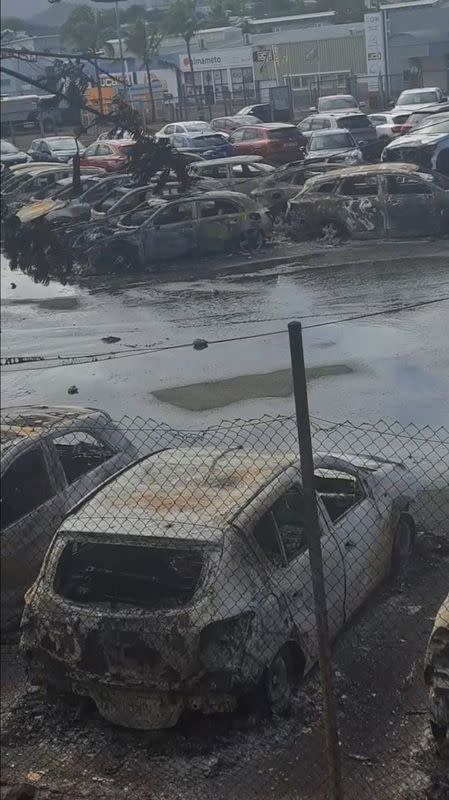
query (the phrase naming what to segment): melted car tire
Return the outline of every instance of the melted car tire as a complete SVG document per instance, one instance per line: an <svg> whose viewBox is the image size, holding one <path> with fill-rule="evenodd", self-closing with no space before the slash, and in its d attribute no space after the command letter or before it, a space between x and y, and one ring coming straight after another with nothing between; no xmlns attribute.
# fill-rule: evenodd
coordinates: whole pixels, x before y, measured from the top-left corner
<svg viewBox="0 0 449 800"><path fill-rule="evenodd" d="M348 238L347 233L343 225L336 220L330 219L320 223L318 234L318 238L322 243L331 244L338 244Z"/></svg>
<svg viewBox="0 0 449 800"><path fill-rule="evenodd" d="M401 515L394 534L391 562L391 575L394 577L401 575L407 567L414 548L415 540L415 527L412 519L405 515Z"/></svg>
<svg viewBox="0 0 449 800"><path fill-rule="evenodd" d="M240 251L246 254L251 254L259 251L264 243L264 238L262 232L258 230L251 230L242 234L240 240Z"/></svg>
<svg viewBox="0 0 449 800"><path fill-rule="evenodd" d="M291 709L294 688L293 671L293 667L289 652L287 648L282 648L275 656L265 671L264 678L264 692L267 704L271 712L278 715L286 715Z"/></svg>

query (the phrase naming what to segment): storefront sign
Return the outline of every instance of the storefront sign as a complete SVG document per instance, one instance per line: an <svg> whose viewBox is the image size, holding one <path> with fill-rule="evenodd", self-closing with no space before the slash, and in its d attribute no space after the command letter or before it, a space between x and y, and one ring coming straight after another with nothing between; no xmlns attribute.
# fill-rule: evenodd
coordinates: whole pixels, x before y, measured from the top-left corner
<svg viewBox="0 0 449 800"><path fill-rule="evenodd" d="M211 51L205 51L200 53L192 54L192 59L194 71L198 71L220 69L231 67L249 67L253 66L253 56L251 47L237 47L234 49L227 49ZM190 72L190 65L187 53L179 56L179 63L181 71L186 72Z"/></svg>
<svg viewBox="0 0 449 800"><path fill-rule="evenodd" d="M384 17L382 12L372 12L365 15L365 32L368 82L368 92L379 92L381 81L385 79L386 71L385 39L384 34Z"/></svg>

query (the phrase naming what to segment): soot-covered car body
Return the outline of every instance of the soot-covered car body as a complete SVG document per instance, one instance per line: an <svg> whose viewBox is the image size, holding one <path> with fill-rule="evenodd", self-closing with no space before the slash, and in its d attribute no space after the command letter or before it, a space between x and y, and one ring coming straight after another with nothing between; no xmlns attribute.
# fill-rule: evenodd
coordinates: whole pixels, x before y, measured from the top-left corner
<svg viewBox="0 0 449 800"><path fill-rule="evenodd" d="M299 466L294 455L209 448L188 447L162 451L131 466L110 480L67 517L53 541L38 578L27 595L22 627L21 650L28 659L33 681L92 698L103 716L115 724L144 729L174 726L184 710L218 711L234 709L239 697L260 687L273 707L282 708L295 684L317 658L312 585ZM316 457L316 481L330 632L334 636L384 577L407 561L413 546L414 528L408 491L409 473L403 466L370 458L337 455Z"/></svg>
<svg viewBox="0 0 449 800"><path fill-rule="evenodd" d="M449 234L449 182L443 175L420 172L414 164L377 164L336 170L328 175L310 179L299 193L288 203L287 216L293 237L314 236L326 238L373 238L381 236L419 236Z"/></svg>
<svg viewBox="0 0 449 800"><path fill-rule="evenodd" d="M101 270L105 267L122 270L143 269L156 269L160 263L174 258L221 253L239 248L258 249L272 234L272 220L267 211L259 206L250 198L240 193L223 190L190 194L162 204L158 199L156 206L152 203L148 206L150 214L142 214L142 205L137 206L135 216L132 212L120 220L120 225L115 232L101 228L86 241L86 255L92 270ZM199 183L209 179L199 179Z"/></svg>
<svg viewBox="0 0 449 800"><path fill-rule="evenodd" d="M17 623L22 610L24 593L37 576L45 551L64 516L84 496L108 477L138 457L135 448L123 435L107 414L99 410L73 407L23 407L2 409L1 438L2 449L1 472L2 491L1 504L1 595L2 629Z"/></svg>

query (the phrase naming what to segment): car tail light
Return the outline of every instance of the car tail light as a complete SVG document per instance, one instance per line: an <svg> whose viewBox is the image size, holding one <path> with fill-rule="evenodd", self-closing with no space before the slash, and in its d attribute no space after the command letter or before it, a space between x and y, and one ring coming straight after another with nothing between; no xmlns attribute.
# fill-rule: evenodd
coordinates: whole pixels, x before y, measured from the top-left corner
<svg viewBox="0 0 449 800"><path fill-rule="evenodd" d="M402 124L401 126L397 126L399 127L399 131L401 134L405 134L409 132L411 129L411 124Z"/></svg>
<svg viewBox="0 0 449 800"><path fill-rule="evenodd" d="M394 125L391 130L392 130L392 133L401 133L403 126L401 125Z"/></svg>

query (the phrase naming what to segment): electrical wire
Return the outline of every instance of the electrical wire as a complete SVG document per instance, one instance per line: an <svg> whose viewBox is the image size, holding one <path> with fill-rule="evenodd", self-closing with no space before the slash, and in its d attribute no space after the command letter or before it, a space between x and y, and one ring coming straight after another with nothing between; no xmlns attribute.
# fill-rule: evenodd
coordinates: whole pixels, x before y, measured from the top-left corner
<svg viewBox="0 0 449 800"><path fill-rule="evenodd" d="M34 362L39 361L40 366L11 368L8 372L21 372L69 366L73 366L147 354L174 351L193 347L198 350L205 349L211 345L234 343L234 342L254 340L279 335L286 335L287 331L284 327L280 330L261 332L217 339L201 340L203 346L195 347L194 342L186 342L178 344L153 347L151 345L143 346L129 347L125 350L113 351L85 355L81 354L62 356L5 357L1 359L1 366L6 367L19 363L27 363L27 358ZM303 326L303 330L309 330L337 324L368 319L415 309L428 306L449 300L449 295L431 300L427 300L405 305L398 305L385 309L311 324ZM56 362L46 366L47 362Z"/></svg>

